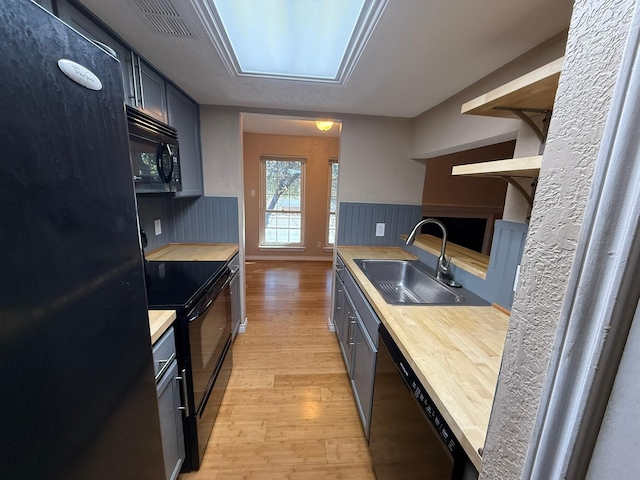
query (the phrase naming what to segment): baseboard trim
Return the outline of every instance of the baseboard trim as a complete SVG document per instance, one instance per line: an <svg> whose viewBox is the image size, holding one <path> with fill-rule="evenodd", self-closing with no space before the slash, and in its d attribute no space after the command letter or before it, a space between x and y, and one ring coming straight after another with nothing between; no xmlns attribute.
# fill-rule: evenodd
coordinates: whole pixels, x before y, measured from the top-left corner
<svg viewBox="0 0 640 480"><path fill-rule="evenodd" d="M248 322L248 318L245 318L244 322L243 322L239 325L238 332L239 333L245 333Z"/></svg>
<svg viewBox="0 0 640 480"><path fill-rule="evenodd" d="M332 322L330 316L328 319L328 327L330 332L335 332L335 324Z"/></svg>

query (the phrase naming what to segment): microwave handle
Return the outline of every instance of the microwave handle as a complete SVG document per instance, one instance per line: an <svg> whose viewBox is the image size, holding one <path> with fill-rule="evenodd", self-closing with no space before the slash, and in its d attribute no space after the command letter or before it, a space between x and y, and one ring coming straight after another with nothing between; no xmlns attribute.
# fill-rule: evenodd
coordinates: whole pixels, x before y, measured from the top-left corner
<svg viewBox="0 0 640 480"><path fill-rule="evenodd" d="M157 150L156 159L156 165L159 173L164 183L170 183L173 175L173 170L174 166L173 163L173 159L170 163L169 173L165 173L162 161L163 154L165 150L168 152L170 157L172 157L171 149L169 145L165 143L160 143Z"/></svg>

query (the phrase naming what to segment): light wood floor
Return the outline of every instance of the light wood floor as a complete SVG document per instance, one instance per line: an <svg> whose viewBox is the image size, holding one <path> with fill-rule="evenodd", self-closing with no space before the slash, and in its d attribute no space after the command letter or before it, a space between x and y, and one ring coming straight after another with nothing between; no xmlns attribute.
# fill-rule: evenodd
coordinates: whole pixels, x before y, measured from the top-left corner
<svg viewBox="0 0 640 480"><path fill-rule="evenodd" d="M180 480L317 480L324 479L375 480L365 438L335 335L328 331L327 323L331 306L332 272L330 262L284 262L263 261L247 263L247 316L249 320L246 333L237 335L233 349L234 363L233 372L200 471L179 476Z"/></svg>

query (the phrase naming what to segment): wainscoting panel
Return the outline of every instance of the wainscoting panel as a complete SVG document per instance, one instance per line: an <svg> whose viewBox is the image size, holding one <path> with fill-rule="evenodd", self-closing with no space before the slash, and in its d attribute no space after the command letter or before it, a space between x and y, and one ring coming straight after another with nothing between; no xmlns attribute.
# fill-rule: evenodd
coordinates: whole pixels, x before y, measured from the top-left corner
<svg viewBox="0 0 640 480"><path fill-rule="evenodd" d="M487 282L491 287L492 301L508 309L511 308L514 294L513 289L517 267L520 263L528 230L528 224L497 220L495 226L489 266L487 273Z"/></svg>
<svg viewBox="0 0 640 480"><path fill-rule="evenodd" d="M416 223L421 219L421 205L405 205L360 203L340 202L339 207L339 216L337 245L399 245L402 241L399 234L408 234ZM376 223L385 223L385 234L381 237L376 237Z"/></svg>
<svg viewBox="0 0 640 480"><path fill-rule="evenodd" d="M156 196L139 196L138 201L138 210L141 226L145 230L148 240L147 252L169 243L239 243L238 197L222 197L176 198ZM154 233L154 219L160 219L162 224L162 234L156 237Z"/></svg>

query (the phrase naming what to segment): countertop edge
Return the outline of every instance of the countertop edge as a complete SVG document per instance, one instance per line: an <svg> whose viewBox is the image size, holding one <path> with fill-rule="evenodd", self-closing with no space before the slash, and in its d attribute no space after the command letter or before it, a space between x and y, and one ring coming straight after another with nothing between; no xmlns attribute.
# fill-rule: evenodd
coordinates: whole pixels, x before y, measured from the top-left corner
<svg viewBox="0 0 640 480"><path fill-rule="evenodd" d="M229 261L239 252L239 248L238 244L232 243L169 243L155 249L145 254L146 260L154 261ZM207 254L200 253L206 250Z"/></svg>
<svg viewBox="0 0 640 480"><path fill-rule="evenodd" d="M158 339L165 333L174 322L176 318L176 310L149 310L148 312L150 332L151 341L151 345L155 344Z"/></svg>

